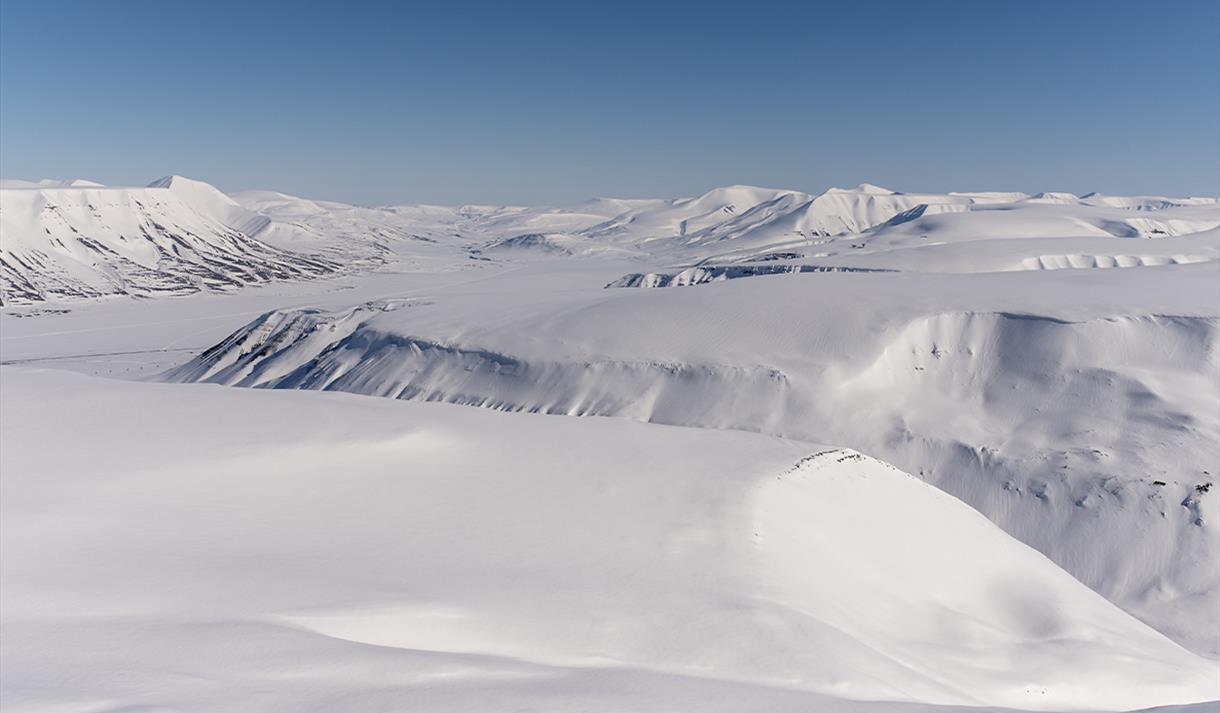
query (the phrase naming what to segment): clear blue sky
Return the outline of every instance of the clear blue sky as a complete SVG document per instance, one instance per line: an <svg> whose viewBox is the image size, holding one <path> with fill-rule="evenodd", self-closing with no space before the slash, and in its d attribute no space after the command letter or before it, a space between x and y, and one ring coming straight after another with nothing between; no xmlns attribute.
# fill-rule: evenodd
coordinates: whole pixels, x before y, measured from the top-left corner
<svg viewBox="0 0 1220 713"><path fill-rule="evenodd" d="M248 2L0 0L0 174L9 178L76 177L137 185L171 172L199 178L227 190L270 188L305 196L365 203L426 202L564 203L597 195L691 195L719 184L746 183L814 191L866 181L902 190L1050 190L1185 194L1220 194L1220 1L1148 2L690 2Z"/></svg>

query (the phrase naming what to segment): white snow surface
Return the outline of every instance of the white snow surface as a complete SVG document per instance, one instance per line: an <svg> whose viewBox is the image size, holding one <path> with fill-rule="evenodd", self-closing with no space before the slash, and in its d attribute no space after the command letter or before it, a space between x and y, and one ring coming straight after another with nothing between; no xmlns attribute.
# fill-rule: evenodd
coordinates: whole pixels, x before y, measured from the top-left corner
<svg viewBox="0 0 1220 713"><path fill-rule="evenodd" d="M173 176L142 188L105 187L81 181L4 182L0 189L0 484L3 488L0 691L6 709L41 710L485 710L487 700L534 710L941 710L943 706L1053 710L1126 710L1220 699L1220 239L1220 204L1214 198L970 192L911 195L867 184L818 194L735 185L685 199L597 199L570 207L356 206L259 190L227 195L204 183Z"/></svg>
<svg viewBox="0 0 1220 713"><path fill-rule="evenodd" d="M5 700L21 710L103 709L350 710L478 708L466 696L549 709L819 709L833 699L1057 709L1120 708L1207 700L1220 682L1217 667L1140 623L953 497L857 452L744 433L668 427L611 419L564 419L354 397L120 382L73 374L5 367L3 480Z"/></svg>

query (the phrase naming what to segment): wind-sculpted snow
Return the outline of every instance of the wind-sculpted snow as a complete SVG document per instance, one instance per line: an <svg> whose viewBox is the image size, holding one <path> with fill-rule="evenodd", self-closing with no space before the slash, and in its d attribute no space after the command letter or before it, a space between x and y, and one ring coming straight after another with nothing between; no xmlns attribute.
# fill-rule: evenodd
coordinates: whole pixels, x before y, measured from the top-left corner
<svg viewBox="0 0 1220 713"><path fill-rule="evenodd" d="M614 419L563 419L345 396L132 383L4 367L5 492L0 501L4 698L21 709L244 709L311 710L481 710L492 707L562 711L944 711L933 703L970 709L1109 710L1209 700L1220 683L1220 670L1132 618L952 496L859 452L744 433L673 428Z"/></svg>

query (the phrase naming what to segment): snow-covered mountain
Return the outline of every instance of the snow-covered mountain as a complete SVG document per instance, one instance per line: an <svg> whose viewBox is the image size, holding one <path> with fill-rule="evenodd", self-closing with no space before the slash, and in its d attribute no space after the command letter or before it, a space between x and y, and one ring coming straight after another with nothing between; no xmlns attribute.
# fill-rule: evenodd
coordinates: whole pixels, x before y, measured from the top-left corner
<svg viewBox="0 0 1220 713"><path fill-rule="evenodd" d="M270 191L248 191L229 197L205 183L170 176L143 188L110 188L86 181L6 181L0 191L0 296L12 304L124 294L143 296L235 289L244 285L382 268L434 271L466 267L472 261L521 261L543 256L661 261L683 267L708 263L834 256L849 248L864 254L909 244L1006 238L1173 237L1199 233L1220 225L1220 208L1214 199L1051 194L977 193L923 194L900 193L868 184L811 195L797 191L731 186L686 199L598 199L567 208L400 206L373 208L304 199ZM1015 269L1025 265L1063 263L1054 256L1085 253L1054 252L1023 255L1008 266L986 262L982 270ZM1113 249L1112 253L1142 264L1141 250Z"/></svg>
<svg viewBox="0 0 1220 713"><path fill-rule="evenodd" d="M202 290L226 290L272 281L310 278L335 272L340 265L316 256L275 248L257 238L272 226L269 218L246 210L210 185L174 176L162 179L144 188L111 188L79 181L0 188L0 304L17 304L69 298L86 298L113 295L151 296L161 294L180 295Z"/></svg>
<svg viewBox="0 0 1220 713"><path fill-rule="evenodd" d="M832 188L816 196L799 192L736 186L713 190L699 197L633 207L604 222L574 232L581 236L673 259L692 258L706 259L747 250L807 248L827 244L832 238L859 235L939 216L952 223L951 214L986 211L979 220L1016 227L1024 235L1146 237L1163 237L1189 234L1220 226L1220 209L1214 199L1139 197L1046 198L1050 194L986 193L915 194L892 191L866 183L850 189ZM987 224L974 231L978 238L1001 237ZM1057 207L1056 211L1038 210L1048 205ZM1004 214L1015 210L1018 217L1011 218Z"/></svg>

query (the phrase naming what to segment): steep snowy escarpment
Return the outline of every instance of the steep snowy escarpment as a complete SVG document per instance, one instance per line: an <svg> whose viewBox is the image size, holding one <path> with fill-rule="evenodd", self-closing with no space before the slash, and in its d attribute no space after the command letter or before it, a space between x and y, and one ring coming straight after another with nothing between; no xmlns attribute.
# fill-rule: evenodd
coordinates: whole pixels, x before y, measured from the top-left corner
<svg viewBox="0 0 1220 713"><path fill-rule="evenodd" d="M276 248L254 237L269 230L270 219L244 209L209 185L172 176L145 188L117 188L81 186L0 189L0 304L21 304L48 300L116 295L151 296L161 294L177 295L203 290L228 290L251 284L316 277L337 271L339 264L318 257Z"/></svg>
<svg viewBox="0 0 1220 713"><path fill-rule="evenodd" d="M668 272L630 273L607 284L607 288L647 288L691 286L742 278L775 275L811 273L894 272L897 268L799 263L801 255L793 253L778 253L775 257L762 264L705 264ZM1045 254L1021 258L1017 266L1001 252L992 251L987 258L1001 264L996 266L1008 270L1098 269L1181 265L1211 261L1220 259L1216 254L1156 254L1134 255ZM852 262L870 264L869 258L856 258ZM882 255L877 264L888 264L887 256ZM971 267L977 268L979 263L972 263Z"/></svg>
<svg viewBox="0 0 1220 713"><path fill-rule="evenodd" d="M967 212L889 224L862 235L739 247L662 270L630 273L610 284L616 287L685 286L741 277L804 272L842 272L905 271L923 273L976 273L1055 269L1092 269L1171 266L1220 260L1220 229L1204 218L1190 227L1213 226L1196 232L1138 240L1122 239L1091 224L1055 214L1040 224L1038 216L1028 216L1024 210ZM1068 233L1068 237L1053 235L1057 231Z"/></svg>
<svg viewBox="0 0 1220 713"><path fill-rule="evenodd" d="M910 272L977 273L1049 269L1078 269L1147 267L1151 268L1220 260L1220 229L1212 228L1182 235L1143 239L1120 239L1108 233L1064 236L1054 236L1053 231L1067 228L1057 219L1042 224L1018 211L983 212L965 214L874 231L867 235L847 239L848 250L835 250L837 244L821 245L811 250L792 250L750 256L755 262L776 254L790 265L816 259L816 264L890 269Z"/></svg>
<svg viewBox="0 0 1220 713"><path fill-rule="evenodd" d="M523 359L468 345L455 345L378 330L362 320L385 307L376 305L333 314L312 310L268 313L195 359L165 375L167 381L218 383L246 387L326 390L552 414L619 416L678 424L690 419L693 410L714 421L719 413L732 413L743 419L759 419L786 410L784 400L791 397L786 375L775 369L754 365L692 364L658 361L602 360L583 362Z"/></svg>
<svg viewBox="0 0 1220 713"><path fill-rule="evenodd" d="M968 710L1120 710L1212 700L1220 680L1215 662L1190 653L1119 609L951 495L858 452L740 432L675 428L616 419L561 419L353 396L133 383L3 366L4 495L0 500L1 611L5 704L33 710L161 709L282 710L470 710L472 697L514 709L614 711L851 711L905 710L934 713L933 703Z"/></svg>
<svg viewBox="0 0 1220 713"><path fill-rule="evenodd" d="M671 273L658 272L654 273L631 273L608 284L607 288L647 288L689 286L740 278L773 275L809 273L862 272L883 272L888 270L881 268L856 268L841 266L798 264L772 264L770 265L712 265L692 267Z"/></svg>
<svg viewBox="0 0 1220 713"><path fill-rule="evenodd" d="M1062 254L1058 255L1041 255L1023 260L1021 269L1098 269L1157 266L1187 264L1217 259L1209 255L1105 255Z"/></svg>
<svg viewBox="0 0 1220 713"><path fill-rule="evenodd" d="M485 313L480 299L357 315L270 314L167 376L170 380L339 391L555 414L621 416L667 424L746 430L846 445L892 462L961 498L1120 605L1196 650L1215 652L1220 594L1220 489L1211 486L1220 467L1220 369L1216 308L1190 308L1214 290L1215 267L1211 264L1112 271L1038 271L989 275L833 274L780 276L722 282L692 290L598 290L547 309ZM1122 305L1129 290L1162 295L1138 311Z"/></svg>

